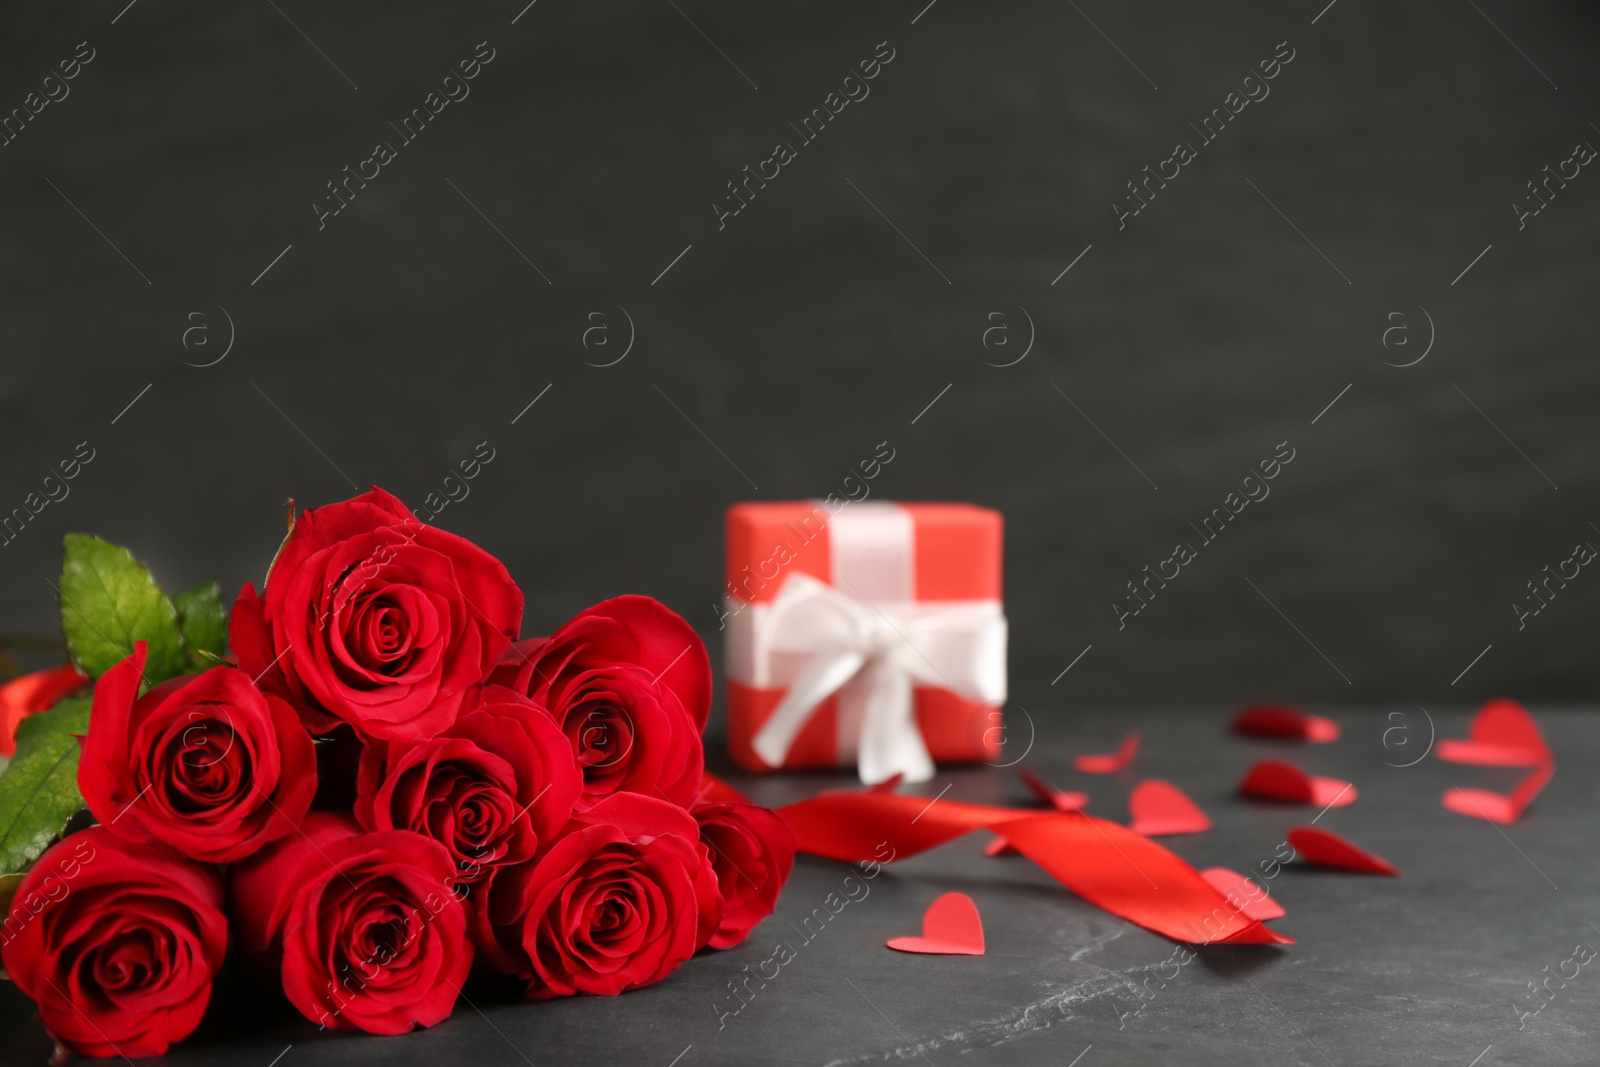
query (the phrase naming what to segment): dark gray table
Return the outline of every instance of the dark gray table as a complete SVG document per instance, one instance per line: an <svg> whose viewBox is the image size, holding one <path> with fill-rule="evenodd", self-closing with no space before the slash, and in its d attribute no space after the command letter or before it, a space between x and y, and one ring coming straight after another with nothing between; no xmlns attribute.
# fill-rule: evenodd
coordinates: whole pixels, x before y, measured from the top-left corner
<svg viewBox="0 0 1600 1067"><path fill-rule="evenodd" d="M1438 1064L1592 1064L1600 978L1585 969L1519 1031L1517 1008L1534 1005L1527 984L1557 970L1579 941L1600 945L1592 828L1600 738L1585 715L1542 712L1540 719L1561 764L1553 783L1518 824L1502 829L1444 811L1438 797L1452 783L1508 790L1519 772L1414 760L1428 743L1428 719L1412 709L1338 715L1346 734L1337 744L1310 746L1242 740L1226 733L1224 712L1060 716L1025 762L1063 787L1088 790L1095 813L1122 821L1130 787L1144 777L1163 777L1183 787L1213 817L1213 831L1165 841L1191 864L1245 869L1273 855L1287 828L1310 821L1315 809L1266 805L1237 797L1233 786L1253 759L1279 754L1358 785L1359 801L1319 821L1399 864L1402 878L1367 877L1289 865L1272 884L1289 915L1274 924L1299 942L1291 947L1207 948L1162 990L1140 996L1141 985L1173 952L1173 944L1081 902L1023 858L986 859L982 832L889 868L806 943L792 929L851 873L845 864L802 857L773 917L740 949L698 957L656 987L615 998L529 1003L501 985L468 985L469 998L444 1025L400 1039L326 1034L247 987L229 989L199 1034L166 1058L173 1067L269 1067L367 1064L697 1065L768 1063L807 1065L898 1063L1104 1067L1111 1064L1281 1065ZM925 905L949 889L971 894L984 918L988 952L983 958L914 956L885 949L885 938L916 931ZM982 767L945 772L915 792L983 803L1031 803L1011 771ZM22 997L0 991L0 1033L7 1034L5 1063L41 1065L50 1049ZM731 1005L727 984L770 955L779 939L794 945L798 955L720 1030L717 1004ZM1106 749L1134 728L1144 731L1144 747L1132 768L1112 778L1073 773L1072 755ZM801 775L739 783L775 805L847 782L833 776ZM1440 736L1464 735L1466 714L1433 712Z"/></svg>

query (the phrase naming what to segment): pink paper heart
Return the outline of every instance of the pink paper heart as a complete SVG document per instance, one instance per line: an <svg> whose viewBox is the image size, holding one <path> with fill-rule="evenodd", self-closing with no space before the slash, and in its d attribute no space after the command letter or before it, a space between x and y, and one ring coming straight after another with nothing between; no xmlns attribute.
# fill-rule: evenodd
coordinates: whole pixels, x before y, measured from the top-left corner
<svg viewBox="0 0 1600 1067"><path fill-rule="evenodd" d="M1141 783L1131 794L1129 802L1131 818L1130 829L1147 837L1176 835L1202 832L1212 828L1211 820L1197 804L1176 787L1164 781L1152 779Z"/></svg>
<svg viewBox="0 0 1600 1067"><path fill-rule="evenodd" d="M887 946L900 951L925 954L951 954L984 955L985 947L981 918L974 902L965 893L951 892L939 897L929 906L923 918L922 937L894 937L886 942Z"/></svg>

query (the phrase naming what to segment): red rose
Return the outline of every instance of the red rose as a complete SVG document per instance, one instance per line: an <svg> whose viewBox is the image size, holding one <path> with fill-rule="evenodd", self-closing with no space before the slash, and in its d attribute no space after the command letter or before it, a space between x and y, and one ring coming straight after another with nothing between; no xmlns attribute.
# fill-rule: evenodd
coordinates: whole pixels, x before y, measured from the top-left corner
<svg viewBox="0 0 1600 1067"><path fill-rule="evenodd" d="M21 721L28 716L50 708L63 697L86 684L90 680L77 667L70 665L29 673L0 685L0 756L11 757L15 751L15 732Z"/></svg>
<svg viewBox="0 0 1600 1067"><path fill-rule="evenodd" d="M680 807L642 795L619 792L603 799L574 817L565 832L533 863L509 872L497 885L491 907L503 947L521 958L515 973L528 980L528 995L539 999L578 993L612 995L659 981L706 943L717 926L722 906L715 878L693 819Z"/></svg>
<svg viewBox="0 0 1600 1067"><path fill-rule="evenodd" d="M703 746L700 735L709 712L711 674L705 645L685 620L648 596L624 596L602 602L575 617L548 638L522 642L506 653L492 680L527 694L550 711L566 732L584 769L586 800L591 801L620 790L647 793L686 807L693 800L703 769Z"/></svg>
<svg viewBox="0 0 1600 1067"><path fill-rule="evenodd" d="M484 679L519 630L524 599L500 561L464 539L418 521L392 494L376 489L348 501L312 509L301 515L274 562L259 601L253 585L244 586L231 618L230 640L243 670L296 705L311 730L324 733L343 719L372 739L419 740L436 734L454 720L466 690Z"/></svg>
<svg viewBox="0 0 1600 1067"><path fill-rule="evenodd" d="M795 851L795 836L787 823L772 810L748 803L724 802L698 805L691 811L699 826L701 840L709 850L724 906L719 926L708 942L711 948L728 949L742 942L756 925L771 914L792 869Z"/></svg>
<svg viewBox="0 0 1600 1067"><path fill-rule="evenodd" d="M196 1028L209 1002L213 978L224 959L228 937L220 875L159 844L132 844L100 826L68 836L46 852L26 875L13 901L0 940L4 967L19 989L36 1002L43 1025L58 1041L84 1056L158 1057Z"/></svg>
<svg viewBox="0 0 1600 1067"><path fill-rule="evenodd" d="M528 699L502 687L486 686L474 708L464 711L444 733L418 744L370 742L363 753L357 778L356 818L366 830L412 830L442 843L455 864L458 892L466 894L474 936L483 952L497 951L483 912L495 875L503 868L527 861L566 825L582 789L582 776L567 738L546 711Z"/></svg>
<svg viewBox="0 0 1600 1067"><path fill-rule="evenodd" d="M240 859L295 830L310 807L317 784L315 747L293 708L280 698L259 691L244 672L224 666L165 682L139 698L146 644L138 641L133 654L107 671L98 683L78 771L79 790L98 821L129 841L162 841L196 860L219 863Z"/></svg>
<svg viewBox="0 0 1600 1067"><path fill-rule="evenodd" d="M448 1018L473 960L464 907L453 891L457 872L443 845L405 830L363 834L347 816L313 811L300 833L281 841L234 868L229 886L235 936L241 952L258 967L278 972L286 996L308 1020L336 1029L395 1035Z"/></svg>

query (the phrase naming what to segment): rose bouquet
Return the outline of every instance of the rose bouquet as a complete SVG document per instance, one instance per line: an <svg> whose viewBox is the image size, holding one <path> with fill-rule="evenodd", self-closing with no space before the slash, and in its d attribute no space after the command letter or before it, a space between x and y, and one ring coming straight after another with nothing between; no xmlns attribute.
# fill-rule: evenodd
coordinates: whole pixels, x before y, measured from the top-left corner
<svg viewBox="0 0 1600 1067"><path fill-rule="evenodd" d="M587 609L545 638L519 641L524 598L501 562L467 540L421 522L390 494L377 490L294 518L260 591L247 584L228 613L214 581L170 599L127 551L83 535L69 535L60 589L64 633L75 664L0 685L0 754L15 753L0 780L0 950L8 977L37 1004L42 1023L60 1044L87 1056L159 1056L198 1025L230 945L242 967L276 986L307 1019L329 1028L395 1034L448 1018L473 964L521 979L530 998L623 992L662 980L698 950L736 946L772 909L793 864L794 838L786 822L706 779L701 735L710 707L711 677L706 648L686 621L649 597L621 596Z"/></svg>

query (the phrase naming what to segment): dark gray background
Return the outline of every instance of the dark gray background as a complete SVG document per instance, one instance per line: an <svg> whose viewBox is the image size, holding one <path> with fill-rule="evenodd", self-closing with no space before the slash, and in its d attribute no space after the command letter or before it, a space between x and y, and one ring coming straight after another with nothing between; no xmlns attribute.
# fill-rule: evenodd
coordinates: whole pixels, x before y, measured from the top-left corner
<svg viewBox="0 0 1600 1067"><path fill-rule="evenodd" d="M416 505L482 440L497 457L438 521L502 556L526 591L530 634L609 594L648 591L684 612L716 649L722 511L731 501L826 495L883 440L897 449L874 497L973 500L1005 512L1013 699L1055 744L1106 746L1154 705L1209 714L1167 734L1168 774L1216 806L1245 764L1220 750L1220 715L1247 700L1462 710L1497 692L1545 704L1592 701L1594 580L1584 573L1520 633L1511 603L1600 523L1592 503L1597 177L1587 169L1520 233L1512 202L1581 140L1598 145L1593 4L1114 3L628 4L497 4L9 4L0 15L0 109L12 108L85 38L98 56L1 154L0 513L13 508L83 439L98 458L0 554L0 632L49 634L62 533L89 530L130 546L174 589L219 572L229 593L262 572L283 531L283 498L322 504L376 482ZM1368 842L1408 868L1408 840L1438 871L1396 883L1336 880L1325 911L1278 985L1255 979L1338 1062L1466 1062L1482 1047L1474 1030L1582 933L1578 912L1541 912L1537 881L1494 831L1437 809L1441 769L1407 787L1415 822L1363 801ZM1123 926L1086 907L1066 931L1060 892L1017 888L987 899L996 986L934 986L877 947L972 861L950 852L870 923L726 1057L820 1063L898 1046L868 1015L839 1021L839 959L917 1040L999 1014L1059 988L1066 956ZM592 1035L628 1033L628 1062L666 1063L681 1045L663 1021L698 1008L745 957L724 954L637 998L497 1012L535 1062L611 1062ZM1119 633L1110 604L1285 439L1297 459L1171 587ZM322 232L310 204L485 39L496 60ZM1287 39L1297 58L1121 233L1110 203ZM883 40L896 59L722 232L711 204ZM427 1062L502 1062L510 1051L466 1009L430 1036L355 1046ZM1124 1049L1176 1058L1244 1011L1237 981ZM1324 1062L1257 1004L1261 1035L1217 1037L1206 1062ZM1064 1064L1096 1036L1050 1030L984 1056ZM280 1048L277 1033L229 1047L214 1030L190 1055L264 1065ZM806 860L783 906L800 915L843 871ZM1279 840L1277 825L1198 859L1245 866ZM969 796L1022 797L1013 781L989 769L960 773ZM1571 1004L1545 1012L1574 1063L1587 1043ZM1167 956L1163 941L1132 931L1120 970ZM1567 839L1587 829L1588 797L1567 797ZM583 347L593 311L607 315L611 347ZM1335 970L1297 979L1298 968L1344 944ZM1377 342L1403 311L1412 348ZM1370 749L1388 721L1369 712L1363 743ZM812 792L811 777L764 788ZM282 1043L313 1041L291 1020Z"/></svg>
<svg viewBox="0 0 1600 1067"><path fill-rule="evenodd" d="M1014 699L1044 719L1094 705L1469 701L1494 693L1572 702L1592 695L1594 584L1584 574L1521 633L1511 603L1594 529L1590 458L1600 366L1591 357L1600 193L1587 169L1520 233L1511 202L1581 139L1596 144L1593 5L1413 4L1304 4L994 4L878 5L537 4L512 25L521 4L169 5L143 0L111 24L123 4L9 6L0 35L1 105L12 107L85 38L99 55L0 157L4 207L0 508L10 509L85 438L99 456L1 555L0 631L49 632L61 533L85 529L132 546L174 588L219 571L229 592L261 573L282 532L282 499L324 503L376 482L417 506L484 439L497 458L437 520L502 556L527 593L530 634L609 594L648 591L682 610L716 647L723 508L738 499L823 496L886 439L898 454L872 486L876 498L974 500L1005 512ZM1298 457L1170 589L1119 633L1111 603L1285 439ZM1155 163L1284 39L1297 57L1122 233L1109 206L1128 180ZM712 202L885 39L897 58L721 233ZM320 233L313 202L485 40L497 59ZM1426 360L1401 370L1426 329L1413 309L1411 350L1376 344L1391 309L1426 307L1438 337ZM608 315L612 347L582 347L592 310ZM983 348L993 311L1008 316L1011 348ZM624 307L637 327L633 352L609 369L625 338ZM1033 352L1009 369L1026 336L1023 308L1037 327ZM220 308L237 324L233 352L209 369L228 333Z"/></svg>

